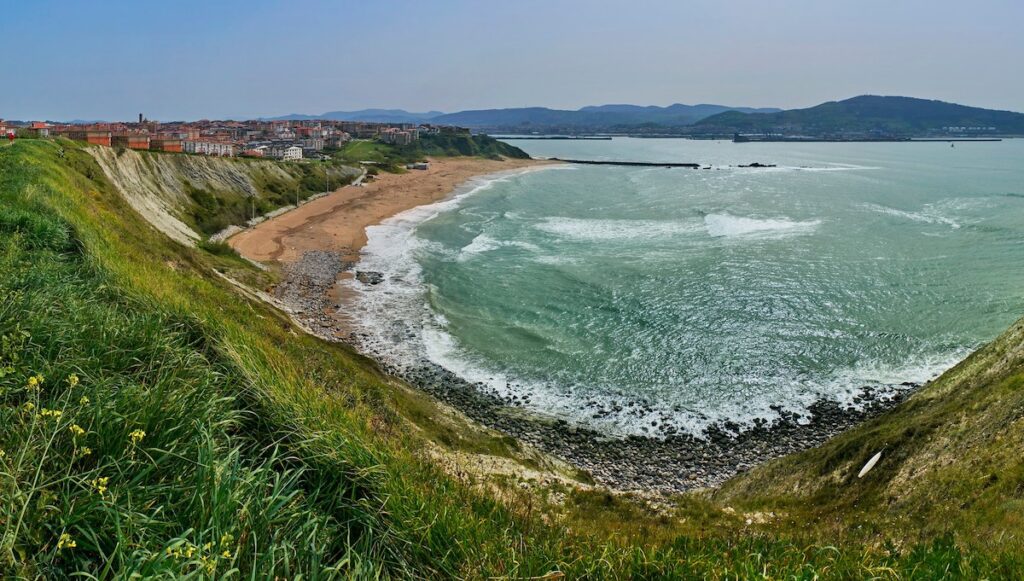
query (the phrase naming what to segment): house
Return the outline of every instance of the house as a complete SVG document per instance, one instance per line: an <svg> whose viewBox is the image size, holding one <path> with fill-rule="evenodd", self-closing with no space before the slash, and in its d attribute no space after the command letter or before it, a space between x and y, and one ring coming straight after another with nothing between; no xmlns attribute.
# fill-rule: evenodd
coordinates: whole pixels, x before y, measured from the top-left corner
<svg viewBox="0 0 1024 581"><path fill-rule="evenodd" d="M183 143L181 139L169 137L156 137L150 139L150 149L156 151L183 153Z"/></svg>
<svg viewBox="0 0 1024 581"><path fill-rule="evenodd" d="M47 123L43 122L31 122L30 129L36 132L39 137L49 137L50 135L51 126Z"/></svg>
<svg viewBox="0 0 1024 581"><path fill-rule="evenodd" d="M141 150L148 150L150 147L150 137L146 134L114 134L111 138L111 146L118 147Z"/></svg>
<svg viewBox="0 0 1024 581"><path fill-rule="evenodd" d="M65 131L61 131L58 133L69 139L79 141L84 141L96 145L100 145L110 147L112 144L112 133L109 131L78 129L70 129Z"/></svg>
<svg viewBox="0 0 1024 581"><path fill-rule="evenodd" d="M248 146L242 153L243 156L254 157L263 157L267 156L268 147L265 145Z"/></svg>

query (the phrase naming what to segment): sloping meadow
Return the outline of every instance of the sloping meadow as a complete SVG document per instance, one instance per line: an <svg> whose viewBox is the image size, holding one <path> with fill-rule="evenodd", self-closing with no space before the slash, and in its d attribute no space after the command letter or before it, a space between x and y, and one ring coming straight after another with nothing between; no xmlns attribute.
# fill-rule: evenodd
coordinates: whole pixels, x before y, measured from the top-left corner
<svg viewBox="0 0 1024 581"><path fill-rule="evenodd" d="M0 575L27 578L163 576L220 577L522 578L561 571L571 578L716 578L862 576L933 578L947 574L1009 576L1016 561L963 552L948 536L903 550L855 543L834 548L807 538L800 526L750 527L743 518L700 498L676 499L673 512L655 511L639 501L598 491L562 490L566 499L556 505L514 486L497 496L471 476L449 477L417 452L427 446L420 431L404 417L396 386L350 349L304 336L283 314L240 296L212 272L227 258L177 244L148 225L115 190L90 154L71 142L24 140L0 148Z"/></svg>

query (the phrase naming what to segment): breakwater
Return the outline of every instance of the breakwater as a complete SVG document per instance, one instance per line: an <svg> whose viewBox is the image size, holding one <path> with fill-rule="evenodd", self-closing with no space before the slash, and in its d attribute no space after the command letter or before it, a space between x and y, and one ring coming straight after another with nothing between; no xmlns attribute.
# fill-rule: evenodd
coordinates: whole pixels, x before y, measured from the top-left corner
<svg viewBox="0 0 1024 581"><path fill-rule="evenodd" d="M660 162L615 161L609 160L583 160L573 159L551 158L553 161L557 161L574 164L600 165L621 166L648 167L686 168L697 169L702 166L697 163L682 163Z"/></svg>

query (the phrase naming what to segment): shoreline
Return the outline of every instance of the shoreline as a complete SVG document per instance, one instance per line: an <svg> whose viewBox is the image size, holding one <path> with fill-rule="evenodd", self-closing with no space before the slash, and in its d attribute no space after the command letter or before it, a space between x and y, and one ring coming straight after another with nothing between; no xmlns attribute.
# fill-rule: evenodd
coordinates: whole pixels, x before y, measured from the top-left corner
<svg viewBox="0 0 1024 581"><path fill-rule="evenodd" d="M375 284L380 273L354 271L366 241L366 228L413 208L450 199L470 179L551 164L541 160L516 160L512 163L475 159L449 158L423 173L389 174L365 187L344 187L320 199L276 217L230 238L228 242L246 258L280 263L285 277L275 290L276 296L304 321L312 333L326 340L347 343L375 361L381 369L452 407L474 421L497 430L586 471L599 483L615 490L673 493L716 486L733 476L771 459L817 446L832 437L899 404L920 385L905 383L896 392L881 396L865 386L855 401L859 407L846 407L832 400L819 400L808 408L809 418L779 410L780 419L770 424L762 422L741 431L739 426L728 421L712 425L701 437L685 434L615 437L525 409L520 401L508 401L424 358L410 365L395 366L383 358L367 335L357 332L342 307L347 300L339 280L357 278L362 284Z"/></svg>
<svg viewBox="0 0 1024 581"><path fill-rule="evenodd" d="M293 263L307 251L328 250L340 253L346 261L358 261L360 249L366 244L366 229L406 210L446 199L459 186L472 178L507 171L554 164L547 160L525 159L509 159L455 158L430 158L428 170L410 170L400 174L381 173L359 186L344 186L324 196L260 223L227 239L228 243L243 256L261 262Z"/></svg>

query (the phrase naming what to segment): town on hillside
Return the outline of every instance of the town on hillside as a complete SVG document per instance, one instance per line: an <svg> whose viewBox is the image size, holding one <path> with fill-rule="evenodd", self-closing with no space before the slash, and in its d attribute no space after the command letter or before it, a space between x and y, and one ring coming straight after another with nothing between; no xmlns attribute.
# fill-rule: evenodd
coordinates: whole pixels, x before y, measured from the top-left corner
<svg viewBox="0 0 1024 581"><path fill-rule="evenodd" d="M101 146L230 157L242 156L283 160L322 159L324 150L341 148L351 139L373 139L398 146L411 144L423 134L450 133L469 134L469 128L424 124L359 122L324 120L274 120L224 121L208 120L163 123L146 119L140 112L137 122L123 122L82 124L35 121L27 122L6 122L0 118L0 134L12 139L20 132L39 137L62 137Z"/></svg>

